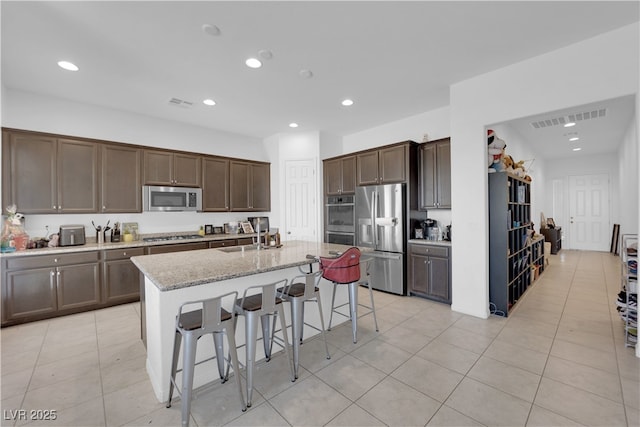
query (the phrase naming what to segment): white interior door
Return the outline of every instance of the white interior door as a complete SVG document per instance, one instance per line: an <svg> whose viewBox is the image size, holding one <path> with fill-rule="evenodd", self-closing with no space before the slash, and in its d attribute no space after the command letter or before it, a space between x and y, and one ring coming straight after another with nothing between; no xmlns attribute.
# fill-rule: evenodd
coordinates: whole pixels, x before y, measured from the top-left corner
<svg viewBox="0 0 640 427"><path fill-rule="evenodd" d="M283 238L287 240L296 240L319 241L317 226L318 208L316 190L317 186L316 181L315 160L290 160L285 163L286 176L285 183L286 192L285 197L285 222L286 232Z"/></svg>
<svg viewBox="0 0 640 427"><path fill-rule="evenodd" d="M570 216L570 248L580 250L609 251L609 178L608 174L569 176Z"/></svg>

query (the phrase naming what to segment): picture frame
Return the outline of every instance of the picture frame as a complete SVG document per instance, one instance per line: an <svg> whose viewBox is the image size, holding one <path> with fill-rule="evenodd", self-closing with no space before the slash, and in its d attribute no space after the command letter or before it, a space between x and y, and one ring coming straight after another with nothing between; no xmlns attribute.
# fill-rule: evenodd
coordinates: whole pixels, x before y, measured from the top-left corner
<svg viewBox="0 0 640 427"><path fill-rule="evenodd" d="M224 225L225 233L228 234L238 234L239 230L238 222L232 222L228 223L225 223Z"/></svg>
<svg viewBox="0 0 640 427"><path fill-rule="evenodd" d="M250 234L254 233L254 230L251 223L247 221L248 222L241 222L240 224L244 233L246 234Z"/></svg>
<svg viewBox="0 0 640 427"><path fill-rule="evenodd" d="M213 234L223 234L224 231L222 226L214 226L213 229Z"/></svg>
<svg viewBox="0 0 640 427"><path fill-rule="evenodd" d="M424 237L422 228L415 228L415 238L418 239L423 239Z"/></svg>
<svg viewBox="0 0 640 427"><path fill-rule="evenodd" d="M214 229L213 225L207 225L206 223L204 227L205 231L205 235L209 235L214 234L213 228Z"/></svg>

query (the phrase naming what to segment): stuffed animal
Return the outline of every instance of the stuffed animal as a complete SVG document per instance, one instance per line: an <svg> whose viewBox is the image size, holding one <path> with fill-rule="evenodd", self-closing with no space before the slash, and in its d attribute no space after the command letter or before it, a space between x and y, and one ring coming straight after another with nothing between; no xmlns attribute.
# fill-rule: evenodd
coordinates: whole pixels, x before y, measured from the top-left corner
<svg viewBox="0 0 640 427"><path fill-rule="evenodd" d="M488 151L488 169L489 173L490 173L502 170L503 166L503 160L506 143L495 135L495 132L489 128L487 135Z"/></svg>

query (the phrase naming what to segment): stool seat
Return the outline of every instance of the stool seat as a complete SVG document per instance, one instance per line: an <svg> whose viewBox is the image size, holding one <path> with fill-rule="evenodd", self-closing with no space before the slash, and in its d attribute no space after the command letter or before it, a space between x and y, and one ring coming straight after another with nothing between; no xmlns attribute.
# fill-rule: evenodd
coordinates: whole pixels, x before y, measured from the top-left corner
<svg viewBox="0 0 640 427"><path fill-rule="evenodd" d="M278 293L284 296L295 297L302 297L305 293L305 283L293 283L288 289L282 288L277 289ZM313 292L319 292L319 288L315 287Z"/></svg>
<svg viewBox="0 0 640 427"><path fill-rule="evenodd" d="M202 328L202 321L203 313L201 309L181 314L178 319L178 324L180 328L187 331L191 331L197 329ZM223 322L231 319L232 316L230 312L227 311L223 308L221 308L220 321Z"/></svg>
<svg viewBox="0 0 640 427"><path fill-rule="evenodd" d="M241 306L242 310L249 311L257 311L262 309L262 295L260 294L253 295L247 296L243 299ZM276 296L275 303L276 305L282 303L282 299L277 297Z"/></svg>

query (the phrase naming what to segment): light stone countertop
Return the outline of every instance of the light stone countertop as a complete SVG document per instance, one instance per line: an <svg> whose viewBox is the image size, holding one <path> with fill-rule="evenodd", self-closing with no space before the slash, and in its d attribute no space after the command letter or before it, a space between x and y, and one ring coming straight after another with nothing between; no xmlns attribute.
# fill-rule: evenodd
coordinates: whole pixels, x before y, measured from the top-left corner
<svg viewBox="0 0 640 427"><path fill-rule="evenodd" d="M185 239L147 242L141 239L148 237L154 237L166 235L195 235L197 232L188 233L182 232L176 233L158 233L141 235L139 240L127 242L122 241L114 243L109 242L98 244L94 238L87 237L87 243L83 245L33 249L19 251L0 253L0 258L4 258L20 256L53 255L67 254L100 250L122 249L163 245L169 245L187 243L192 243L245 238L253 238L258 234L227 234L207 235L190 239Z"/></svg>
<svg viewBox="0 0 640 427"><path fill-rule="evenodd" d="M411 239L407 242L411 244L434 245L441 246L446 246L451 247L451 241L439 240L416 239Z"/></svg>
<svg viewBox="0 0 640 427"><path fill-rule="evenodd" d="M148 279L161 291L167 291L261 273L309 264L315 262L305 257L309 255L333 257L330 251L342 252L350 247L344 245L299 241L288 241L283 243L282 247L256 250L255 247L241 251L239 246L226 248L215 248L173 253L135 256L130 259ZM363 252L369 250L360 248Z"/></svg>

